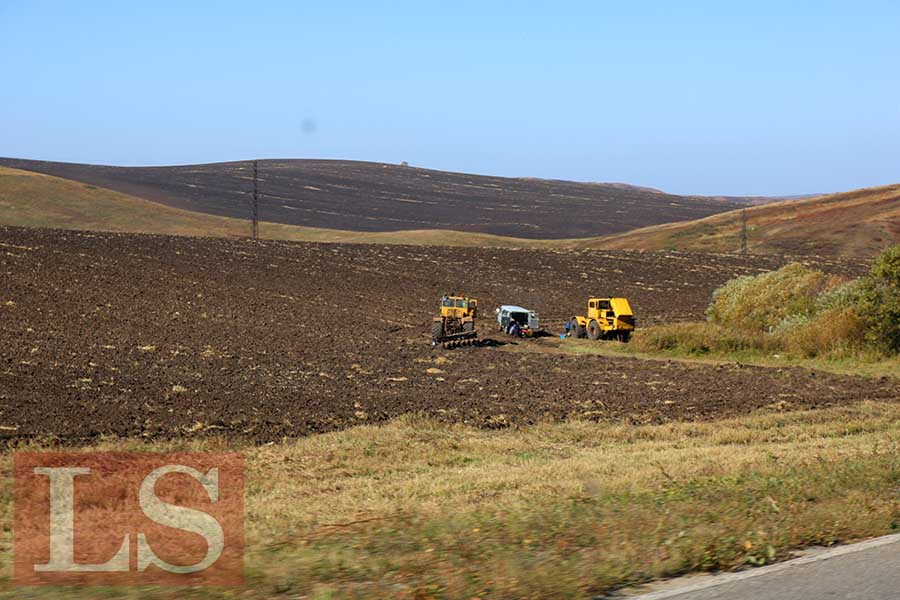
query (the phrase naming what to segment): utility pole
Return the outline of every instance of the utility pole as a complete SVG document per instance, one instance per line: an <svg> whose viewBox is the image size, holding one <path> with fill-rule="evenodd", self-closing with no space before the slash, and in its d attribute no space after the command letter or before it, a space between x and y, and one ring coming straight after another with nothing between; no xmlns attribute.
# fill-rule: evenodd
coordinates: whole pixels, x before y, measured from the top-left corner
<svg viewBox="0 0 900 600"><path fill-rule="evenodd" d="M747 221L746 210L744 207L741 214L742 227L741 232L741 254L747 254Z"/></svg>
<svg viewBox="0 0 900 600"><path fill-rule="evenodd" d="M257 240L258 238L258 215L259 217L258 208L258 160L253 160L253 186L252 209L252 216L251 235L252 239Z"/></svg>

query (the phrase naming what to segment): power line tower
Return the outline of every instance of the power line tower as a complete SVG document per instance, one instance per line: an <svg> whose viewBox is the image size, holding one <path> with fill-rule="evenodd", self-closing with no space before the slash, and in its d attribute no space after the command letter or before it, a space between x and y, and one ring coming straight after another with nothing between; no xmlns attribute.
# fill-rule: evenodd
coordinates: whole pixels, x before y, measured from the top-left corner
<svg viewBox="0 0 900 600"><path fill-rule="evenodd" d="M251 212L252 214L251 235L252 239L257 240L258 238L258 215L259 217L258 208L258 160L253 160L253 192Z"/></svg>
<svg viewBox="0 0 900 600"><path fill-rule="evenodd" d="M741 236L741 254L747 254L747 243L748 239L747 232L747 220L746 209L742 209L741 218L742 223Z"/></svg>

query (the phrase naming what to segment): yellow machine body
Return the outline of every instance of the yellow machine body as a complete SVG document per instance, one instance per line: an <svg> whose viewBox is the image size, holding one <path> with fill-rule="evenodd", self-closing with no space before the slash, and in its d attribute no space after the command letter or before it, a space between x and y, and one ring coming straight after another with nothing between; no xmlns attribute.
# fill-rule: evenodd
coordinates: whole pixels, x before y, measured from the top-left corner
<svg viewBox="0 0 900 600"><path fill-rule="evenodd" d="M441 298L440 315L433 318L431 330L433 343L437 343L450 340L472 338L476 337L475 320L477 316L478 304L477 299L459 295L445 295Z"/></svg>
<svg viewBox="0 0 900 600"><path fill-rule="evenodd" d="M610 298L588 298L587 315L577 315L571 318L569 332L572 337L580 338L587 337L593 340L606 339L617 339L624 342L628 341L635 327L635 318L630 304L626 298L620 297L612 297Z"/></svg>

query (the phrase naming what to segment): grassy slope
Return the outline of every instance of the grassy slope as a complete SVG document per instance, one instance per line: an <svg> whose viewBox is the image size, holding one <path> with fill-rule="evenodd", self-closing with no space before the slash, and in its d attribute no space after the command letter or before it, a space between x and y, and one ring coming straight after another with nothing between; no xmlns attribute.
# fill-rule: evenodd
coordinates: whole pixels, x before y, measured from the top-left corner
<svg viewBox="0 0 900 600"><path fill-rule="evenodd" d="M135 197L72 181L9 168L0 167L0 220L4 225L121 232L139 232L184 235L205 235L229 237L245 235L249 228L247 224L236 220L212 217L166 207Z"/></svg>
<svg viewBox="0 0 900 600"><path fill-rule="evenodd" d="M13 226L215 237L246 237L249 232L249 221L177 209L135 197L65 179L0 166L0 224ZM491 235L442 230L429 230L375 233L343 231L269 223L260 223L260 233L263 238L283 240L364 243L426 244L460 246L538 247L555 245L553 241L528 240Z"/></svg>
<svg viewBox="0 0 900 600"><path fill-rule="evenodd" d="M286 597L493 597L588 598L625 584L691 571L727 568L774 561L803 546L841 542L887 533L897 528L900 506L896 490L900 476L900 405L866 403L857 406L794 413L772 410L752 417L708 423L638 426L579 422L539 425L517 430L486 431L407 418L380 426L368 426L267 446L242 448L247 464L246 490L247 586L241 598ZM0 574L3 596L13 597L20 592L9 586L12 480L0 480ZM110 440L89 448L100 450L227 449L226 442L188 440L151 445L138 441ZM172 598L172 591L120 588L103 596ZM42 589L29 597L68 597L70 590ZM197 590L190 597L218 597L228 590ZM0 452L0 468L11 471L11 452Z"/></svg>
<svg viewBox="0 0 900 600"><path fill-rule="evenodd" d="M65 179L0 166L0 224L17 226L219 237L246 237L249 230L248 221L177 209L135 197ZM867 256L900 240L900 185L896 185L747 208L750 250L755 253L808 254ZM328 242L464 246L563 248L587 247L615 249L657 250L669 249L732 252L740 247L741 212L735 211L699 220L648 227L621 234L596 238L560 240L535 240L447 230L412 230L393 232L361 232L297 226L265 222L260 225L261 236L268 239Z"/></svg>
<svg viewBox="0 0 900 600"><path fill-rule="evenodd" d="M890 245L900 242L900 184L747 208L749 250L755 253L811 254L869 256ZM733 211L698 220L650 227L596 239L586 244L591 247L629 249L660 250L668 249L731 252L740 250L741 211Z"/></svg>
<svg viewBox="0 0 900 600"><path fill-rule="evenodd" d="M531 352L610 356L630 356L644 360L677 361L702 364L732 364L736 363L775 368L798 367L844 375L856 375L875 378L887 377L900 378L900 361L875 354L836 358L826 357L805 358L785 352L767 352L760 350L748 350L728 352L717 352L713 350L701 353L683 351L679 349L659 350L647 347L643 339L655 331L666 328L666 325L637 330L631 343L625 344L611 341L565 340L548 339L541 346L525 345L504 347L503 351L516 352ZM699 328L703 324L684 322L671 327Z"/></svg>

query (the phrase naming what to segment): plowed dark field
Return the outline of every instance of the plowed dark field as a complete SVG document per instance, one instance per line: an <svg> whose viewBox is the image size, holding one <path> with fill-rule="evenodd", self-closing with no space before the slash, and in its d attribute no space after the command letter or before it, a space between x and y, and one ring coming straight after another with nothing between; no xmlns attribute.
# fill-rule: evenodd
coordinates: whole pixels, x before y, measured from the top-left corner
<svg viewBox="0 0 900 600"><path fill-rule="evenodd" d="M441 292L457 290L478 296L484 308L511 301L538 309L551 328L560 326L592 294L624 294L631 298L640 323L701 318L712 290L731 276L774 268L781 262L771 257L583 251L552 251L298 244L0 228L0 436L16 438L50 435L77 441L104 434L155 437L229 434L259 441L331 430L417 411L438 419L491 427L567 418L653 422L706 419L746 413L775 404L797 408L833 405L864 399L900 400L898 383L785 369L718 367L607 357L510 352L503 348L431 349L426 331ZM836 272L858 272L860 264L824 261L817 266ZM489 330L493 314L485 314L480 328Z"/></svg>
<svg viewBox="0 0 900 600"><path fill-rule="evenodd" d="M393 231L423 229L446 229L536 239L550 239L599 236L655 224L695 219L737 208L741 205L726 199L676 196L638 187L523 178L489 177L367 162L323 160L260 160L261 220L287 224L357 231ZM0 165L39 172L110 189L184 209L228 217L250 218L249 200L252 189L252 163L240 162L164 167L118 167L0 158Z"/></svg>

